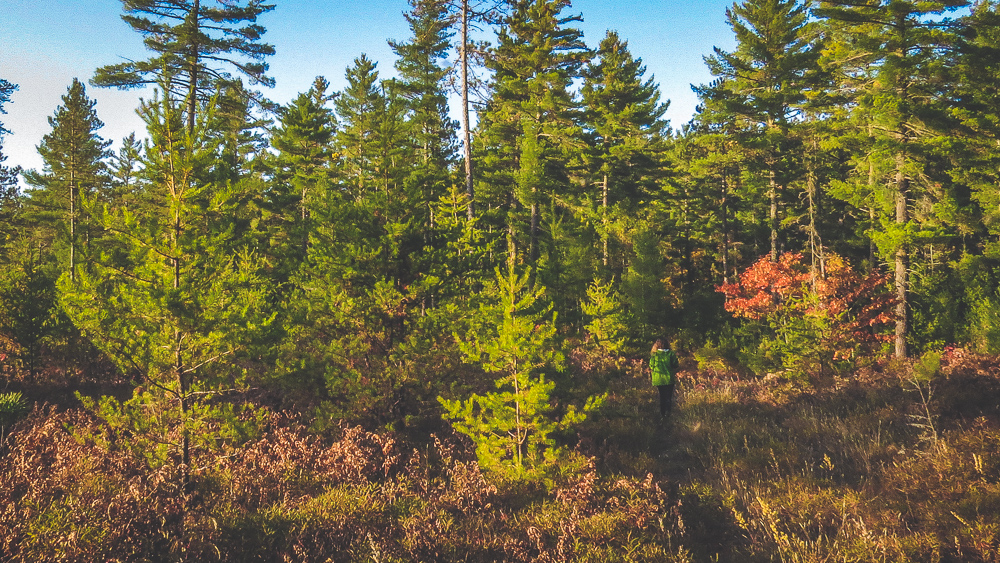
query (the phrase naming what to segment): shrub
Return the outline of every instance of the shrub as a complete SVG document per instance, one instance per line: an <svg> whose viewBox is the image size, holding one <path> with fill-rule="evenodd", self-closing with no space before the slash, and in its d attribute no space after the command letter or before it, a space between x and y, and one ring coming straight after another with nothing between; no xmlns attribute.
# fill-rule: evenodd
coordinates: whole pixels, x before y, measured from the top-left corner
<svg viewBox="0 0 1000 563"><path fill-rule="evenodd" d="M24 416L27 412L27 404L20 392L11 392L7 393L0 393L0 435L15 422Z"/></svg>
<svg viewBox="0 0 1000 563"><path fill-rule="evenodd" d="M825 272L808 271L802 263L800 254L784 253L778 262L772 262L765 256L741 274L738 282L719 286L717 290L726 295L726 309L735 316L756 323L762 322L769 330L762 340L761 352L771 364L793 375L821 375L840 366L853 365L856 358L870 355L892 338L885 329L894 321L894 299L887 289L888 276L875 273L864 276L858 274L841 258L833 254L827 255Z"/></svg>

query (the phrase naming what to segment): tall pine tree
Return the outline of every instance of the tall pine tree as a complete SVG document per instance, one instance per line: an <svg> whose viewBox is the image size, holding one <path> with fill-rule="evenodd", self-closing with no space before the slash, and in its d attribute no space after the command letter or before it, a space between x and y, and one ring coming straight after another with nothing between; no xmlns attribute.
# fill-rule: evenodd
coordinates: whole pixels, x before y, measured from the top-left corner
<svg viewBox="0 0 1000 563"><path fill-rule="evenodd" d="M250 85L273 86L274 80L267 76L268 66L264 58L274 54L273 46L260 42L266 29L257 23L257 17L275 8L273 4L266 4L259 0L122 0L123 20L143 37L145 47L155 54L146 61L132 61L99 67L92 81L94 86L128 89L159 83L170 86L169 94L185 101L186 122L189 134L193 134L197 110L220 85L234 80L228 69L233 69L250 79ZM172 80L161 81L168 74Z"/></svg>
<svg viewBox="0 0 1000 563"><path fill-rule="evenodd" d="M646 69L641 60L633 57L624 41L614 32L609 31L601 42L594 58L585 69L582 98L585 114L585 128L590 146L592 178L589 183L600 187L599 210L602 262L606 269L610 266L610 242L612 226L621 217L634 217L636 212L634 205L653 191L662 166L659 159L668 125L662 118L670 102L660 104L660 92L653 78L644 79ZM618 211L611 217L612 208Z"/></svg>
<svg viewBox="0 0 1000 563"><path fill-rule="evenodd" d="M919 239L933 237L935 233L924 228L935 222L932 216L915 212L918 202L924 202L929 209L947 195L934 188L933 171L927 158L931 139L939 133L944 112L941 53L955 42L951 20L945 16L967 5L965 0L910 1L897 0L859 3L837 0L822 2L816 13L848 31L837 36L844 43L829 49L840 60L840 81L853 89L854 109L871 119L866 131L871 139L869 166L855 170L858 181L848 184L872 193L871 212L877 221L872 236L883 257L894 264L896 302L895 356L907 357L910 320L911 256ZM872 189L876 183L889 186L889 197L877 197L882 190ZM877 178L879 170L886 170L884 177Z"/></svg>
<svg viewBox="0 0 1000 563"><path fill-rule="evenodd" d="M240 218L250 198L245 183L215 184L211 168L219 153L220 140L205 129L213 121L212 108L203 108L193 134L189 134L177 101L159 93L140 108L151 140L144 151L143 176L156 196L148 199L141 214L127 209L118 210L105 206L98 216L109 240L106 248L80 276L77 284L61 278L62 304L74 323L89 335L122 372L138 382L131 399L123 402L108 396L90 405L113 427L131 436L130 446L136 455L155 467L165 465L174 469L173 493L180 497L183 513L177 516L173 540L183 547L188 537L190 496L203 469L196 461L199 452L239 438L241 429L234 406L221 397L245 385L250 352L272 325L272 284L264 278L247 232L240 228Z"/></svg>
<svg viewBox="0 0 1000 563"><path fill-rule="evenodd" d="M399 74L398 91L406 102L409 132L415 151L415 166L408 180L422 195L421 209L427 213L426 221L430 221L429 205L445 194L450 174L449 167L455 151L455 122L450 119L445 87L451 69L441 64L450 49L451 27L451 16L447 0L410 0L411 11L405 15L413 36L406 42L389 41L399 59L394 63Z"/></svg>
<svg viewBox="0 0 1000 563"><path fill-rule="evenodd" d="M329 105L335 96L328 92L329 84L323 77L317 77L309 91L301 94L287 106L279 110L279 123L272 133L271 146L279 152L268 159L271 181L268 193L269 212L274 219L271 236L276 256L283 261L291 260L290 271L294 271L305 258L308 249L311 226L310 203L312 199L323 198L333 179L333 144L336 128L334 112Z"/></svg>
<svg viewBox="0 0 1000 563"><path fill-rule="evenodd" d="M10 228L14 216L20 204L18 196L17 179L21 169L17 166L12 168L3 164L8 158L3 151L3 144L4 136L11 131L5 128L2 122L0 122L0 221L4 226L0 228L0 247L4 246L13 233ZM0 78L0 115L7 114L3 106L10 101L10 97L18 86Z"/></svg>
<svg viewBox="0 0 1000 563"><path fill-rule="evenodd" d="M730 53L715 47L715 54L705 59L713 75L721 79L708 86L696 89L705 105L718 105L717 115L730 116L735 119L744 139L758 155L756 166L766 183L769 202L770 253L772 261L776 261L779 250L779 204L781 187L788 184L797 167L789 154L791 141L789 131L791 120L804 100L810 72L817 68L818 51L812 48L806 35L807 7L801 0L746 0L727 9L727 20L737 39L737 48Z"/></svg>
<svg viewBox="0 0 1000 563"><path fill-rule="evenodd" d="M491 205L501 210L507 232L509 262L523 261L533 268L538 261L542 209L553 203L553 196L567 190L569 183L567 168L570 155L581 146L578 105L571 91L572 81L577 78L588 51L582 41L582 32L570 25L581 20L579 16L566 16L561 12L572 4L569 0L510 0L510 12L499 29L496 47L489 54L487 65L493 72L492 95L481 115L479 139L484 180L489 184Z"/></svg>
<svg viewBox="0 0 1000 563"><path fill-rule="evenodd" d="M82 204L83 200L93 195L108 184L104 159L110 155L106 148L111 144L96 133L103 125L96 113L96 102L87 97L84 85L75 78L55 113L48 121L53 130L44 136L38 150L45 165L41 172L33 171L26 173L25 178L33 188L28 203L32 219L49 231L48 240L57 239L67 247L66 271L72 281L76 278L79 246L90 240L89 220Z"/></svg>

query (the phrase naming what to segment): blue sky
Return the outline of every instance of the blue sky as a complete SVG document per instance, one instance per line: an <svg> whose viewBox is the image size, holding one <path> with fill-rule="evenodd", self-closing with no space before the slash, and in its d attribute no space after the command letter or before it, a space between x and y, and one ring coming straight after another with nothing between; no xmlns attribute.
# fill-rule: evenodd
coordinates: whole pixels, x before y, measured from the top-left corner
<svg viewBox="0 0 1000 563"><path fill-rule="evenodd" d="M74 77L87 81L98 66L148 56L138 35L120 20L120 0L0 0L0 77L20 86L0 119L12 133L3 141L8 164L37 169L42 165L35 148L49 128L48 120ZM278 53L268 61L277 86L265 94L277 102L286 103L310 86L315 76L324 75L338 91L343 85L344 69L362 52L378 62L382 76L392 76L395 57L385 40L407 38L409 32L402 14L407 8L407 0L274 0L277 9L261 17L260 23L269 30L264 39L275 46ZM667 116L677 128L690 118L697 101L689 86L710 80L701 58L716 46L731 50L734 42L723 13L732 0L577 0L564 13L583 14L584 22L580 25L588 45L596 46L609 28L627 40L634 56L641 57L671 105ZM106 126L98 133L116 142L132 131L142 134L142 124L133 111L142 92L125 92L87 87L90 97L97 99L97 113Z"/></svg>

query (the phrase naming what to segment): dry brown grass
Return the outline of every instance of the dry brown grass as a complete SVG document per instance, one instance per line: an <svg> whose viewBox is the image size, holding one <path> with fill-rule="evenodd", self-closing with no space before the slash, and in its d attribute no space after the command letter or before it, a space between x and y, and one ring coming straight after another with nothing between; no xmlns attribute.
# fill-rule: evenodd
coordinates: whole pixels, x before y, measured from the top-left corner
<svg viewBox="0 0 1000 563"><path fill-rule="evenodd" d="M241 446L199 453L196 485L189 496L178 489L168 467L150 468L120 445L129 437L114 435L98 420L80 410L36 411L12 430L0 460L0 557L7 561L743 561L821 562L844 561L1000 561L1000 373L997 360L956 351L944 355L941 373L929 385L930 401L922 401L905 366L880 366L806 390L776 377L740 380L688 372L673 420L662 424L640 363L593 364L589 375L610 393L607 407L581 430L574 460L534 481L505 482L481 471L467 443L451 436L404 442L400 435L345 426L325 435L314 434L292 417L273 414L260 437Z"/></svg>

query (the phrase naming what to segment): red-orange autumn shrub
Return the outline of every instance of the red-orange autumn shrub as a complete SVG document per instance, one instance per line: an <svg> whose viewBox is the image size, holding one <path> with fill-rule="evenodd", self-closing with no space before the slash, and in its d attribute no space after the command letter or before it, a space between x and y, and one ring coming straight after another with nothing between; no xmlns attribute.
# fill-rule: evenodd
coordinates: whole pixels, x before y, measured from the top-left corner
<svg viewBox="0 0 1000 563"><path fill-rule="evenodd" d="M848 263L835 254L830 254L826 261L826 277L816 281L816 293L822 309L830 318L839 320L835 327L841 338L870 350L883 343L891 341L895 335L886 330L896 321L894 309L896 304L896 297L888 290L889 275L873 272L863 276L854 271Z"/></svg>
<svg viewBox="0 0 1000 563"><path fill-rule="evenodd" d="M737 283L718 285L717 290L726 296L725 308L735 316L755 320L763 319L776 312L789 300L803 295L805 286L811 276L806 272L802 271L801 254L783 253L777 262L773 262L767 257L763 257L742 273Z"/></svg>
<svg viewBox="0 0 1000 563"><path fill-rule="evenodd" d="M784 253L776 263L765 256L741 274L738 282L720 285L717 290L726 296L725 308L736 317L754 320L767 320L785 343L802 339L800 334L788 334L793 331L810 333L814 344L831 353L834 360L848 359L858 353L872 353L879 346L893 337L885 329L895 321L894 311L895 299L888 291L888 276L875 272L865 275L855 272L845 260L834 254L827 255L824 275L813 273L802 262L802 254Z"/></svg>

